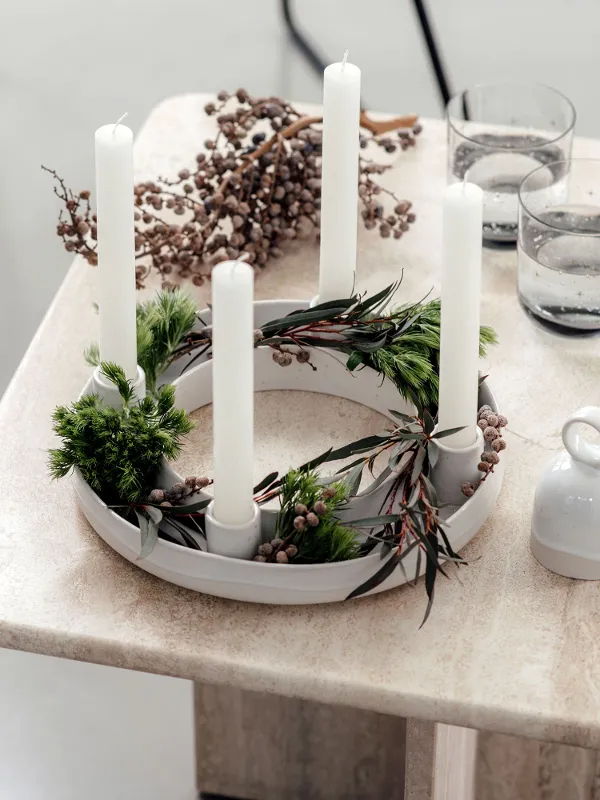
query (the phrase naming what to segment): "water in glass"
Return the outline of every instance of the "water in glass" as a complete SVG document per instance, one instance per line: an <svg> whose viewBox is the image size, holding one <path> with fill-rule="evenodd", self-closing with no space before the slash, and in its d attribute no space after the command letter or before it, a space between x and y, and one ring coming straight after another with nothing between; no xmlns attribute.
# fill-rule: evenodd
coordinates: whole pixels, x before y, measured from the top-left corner
<svg viewBox="0 0 600 800"><path fill-rule="evenodd" d="M518 252L519 273L518 282L519 297L525 308L541 321L563 333L588 333L600 331L600 206L580 204L557 204L537 213L536 218L521 212Z"/></svg>

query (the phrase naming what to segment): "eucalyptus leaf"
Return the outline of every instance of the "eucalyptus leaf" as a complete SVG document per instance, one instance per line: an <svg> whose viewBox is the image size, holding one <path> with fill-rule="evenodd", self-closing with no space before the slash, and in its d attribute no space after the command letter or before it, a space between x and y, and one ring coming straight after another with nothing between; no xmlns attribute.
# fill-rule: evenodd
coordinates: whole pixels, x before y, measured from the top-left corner
<svg viewBox="0 0 600 800"><path fill-rule="evenodd" d="M426 449L422 444L418 449L411 474L410 481L411 485L417 482L422 470L426 455Z"/></svg>
<svg viewBox="0 0 600 800"><path fill-rule="evenodd" d="M362 475L364 468L364 461L354 466L345 476L343 480L347 488L347 495L351 497L356 495L360 486Z"/></svg>
<svg viewBox="0 0 600 800"><path fill-rule="evenodd" d="M253 494L255 495L270 486L278 478L279 474L276 470L268 475L253 488Z"/></svg>
<svg viewBox="0 0 600 800"><path fill-rule="evenodd" d="M141 541L140 546L140 552L143 548L146 540L148 536L148 526L149 522L148 518L144 513L134 509L138 521L140 532Z"/></svg>
<svg viewBox="0 0 600 800"><path fill-rule="evenodd" d="M431 503L434 508L438 508L438 502L437 492L433 484L427 476L422 475L422 480L424 484Z"/></svg>
<svg viewBox="0 0 600 800"><path fill-rule="evenodd" d="M459 555L455 553L444 530L440 526L439 531L444 543L448 556L455 560L459 563L465 564L466 562Z"/></svg>
<svg viewBox="0 0 600 800"><path fill-rule="evenodd" d="M326 451L312 460L307 462L297 469L299 470L308 471L315 469L322 464L332 460L331 455L333 451L331 447L330 449Z"/></svg>
<svg viewBox="0 0 600 800"><path fill-rule="evenodd" d="M344 298L336 299L315 305L311 307L311 310L323 310L328 311L332 309L343 308L346 310L350 309L357 304L358 301L356 296L349 298ZM291 313L297 313L296 311Z"/></svg>
<svg viewBox="0 0 600 800"><path fill-rule="evenodd" d="M423 415L424 429L426 434L431 434L434 429L435 425L434 420L431 415L427 409L423 410Z"/></svg>
<svg viewBox="0 0 600 800"><path fill-rule="evenodd" d="M456 427L437 432L430 438L434 439L441 439L463 430L467 426L462 426L460 427Z"/></svg>
<svg viewBox="0 0 600 800"><path fill-rule="evenodd" d="M326 461L332 461L339 460L371 450L379 445L388 441L389 437L384 437L376 435L365 437L350 444L334 450L329 451Z"/></svg>
<svg viewBox="0 0 600 800"><path fill-rule="evenodd" d="M372 493L388 478L391 473L391 469L388 464L382 471L364 490L357 495L359 497L363 497Z"/></svg>
<svg viewBox="0 0 600 800"><path fill-rule="evenodd" d="M419 548L417 552L417 556L415 568L415 575L413 581L413 585L416 586L419 577L420 577L422 561L422 550L418 539L411 544L415 545L419 545Z"/></svg>
<svg viewBox="0 0 600 800"><path fill-rule="evenodd" d="M393 297L399 286L399 282L395 282L369 298L359 303L354 310L354 312L362 316L372 308L377 305L383 300L386 302Z"/></svg>
<svg viewBox="0 0 600 800"><path fill-rule="evenodd" d="M434 593L435 586L432 586L431 592L428 596L428 601L425 613L423 619L419 628L422 628L425 623L426 623L431 611L432 607L433 607Z"/></svg>
<svg viewBox="0 0 600 800"><path fill-rule="evenodd" d="M378 571L366 581L350 593L346 599L349 600L359 596L379 586L385 579L391 575L398 564L399 559L397 549L394 552Z"/></svg>
<svg viewBox="0 0 600 800"><path fill-rule="evenodd" d="M346 363L346 368L351 372L355 370L363 361L363 356L361 352L357 351L353 351L350 355Z"/></svg>
<svg viewBox="0 0 600 800"><path fill-rule="evenodd" d="M323 313L323 309L317 307L304 311L293 312L286 317L277 319L269 322L261 327L261 331L266 338L273 333L280 330L289 330L308 323L324 321L328 318L333 318L345 312L347 307L343 304L329 309L326 318Z"/></svg>
<svg viewBox="0 0 600 800"><path fill-rule="evenodd" d="M366 462L365 458L359 458L354 461L350 464L344 466L339 469L333 479L334 480L340 480L339 475L346 472L354 467L359 464L365 464Z"/></svg>
<svg viewBox="0 0 600 800"><path fill-rule="evenodd" d="M192 503L179 506L173 506L168 509L168 517L175 516L186 515L196 513L201 511L209 505L211 501L209 498Z"/></svg>
<svg viewBox="0 0 600 800"><path fill-rule="evenodd" d="M404 560L412 550L419 545L419 541L416 539L409 544L404 547L401 552L399 557L400 561Z"/></svg>
<svg viewBox="0 0 600 800"><path fill-rule="evenodd" d="M439 459L440 452L438 446L434 441L430 440L427 447L428 453L428 457L430 469L433 469L436 465Z"/></svg>
<svg viewBox="0 0 600 800"><path fill-rule="evenodd" d="M348 521L348 524L354 527L365 528L370 528L393 523L402 519L403 515L401 514L388 514L384 515L374 516L361 519Z"/></svg>
<svg viewBox="0 0 600 800"><path fill-rule="evenodd" d="M417 501L419 497L421 488L418 481L414 486L409 499L408 504L408 508L412 508Z"/></svg>
<svg viewBox="0 0 600 800"><path fill-rule="evenodd" d="M147 505L143 507L144 509L152 521L159 525L163 518L163 513L157 508L153 506Z"/></svg>
<svg viewBox="0 0 600 800"><path fill-rule="evenodd" d="M384 560L389 553L390 553L393 548L393 544L389 541L384 541L381 546L380 555L380 560Z"/></svg>
<svg viewBox="0 0 600 800"><path fill-rule="evenodd" d="M408 465L411 461L413 457L413 453L411 451L402 453L398 458L395 454L390 460L390 467L393 471L399 475L402 475Z"/></svg>
<svg viewBox="0 0 600 800"><path fill-rule="evenodd" d="M414 423L415 421L414 417L408 415L404 413L389 409L389 413L395 417L407 423Z"/></svg>
<svg viewBox="0 0 600 800"><path fill-rule="evenodd" d="M431 549L435 554L433 558L428 558L426 566L425 577L425 585L428 598L428 602L424 617L420 627L424 625L430 614L433 602L435 589L435 582L437 575L437 570L439 565L438 558L438 543L437 536L433 533L428 533L426 538L430 545Z"/></svg>
<svg viewBox="0 0 600 800"><path fill-rule="evenodd" d="M148 557L153 550L158 540L158 534L159 526L152 514L149 519L143 512L138 512L136 508L136 513L140 525L141 547L140 554L137 560L142 560ZM144 509L148 512L148 508ZM162 513L160 518L162 519Z"/></svg>

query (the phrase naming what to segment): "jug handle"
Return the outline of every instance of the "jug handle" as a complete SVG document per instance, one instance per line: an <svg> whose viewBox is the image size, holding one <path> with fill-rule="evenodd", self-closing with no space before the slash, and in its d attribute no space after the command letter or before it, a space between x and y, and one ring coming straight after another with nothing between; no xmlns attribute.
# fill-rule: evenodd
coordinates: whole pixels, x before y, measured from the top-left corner
<svg viewBox="0 0 600 800"><path fill-rule="evenodd" d="M575 460L592 467L600 468L600 446L588 443L580 436L575 432L575 423L581 423L588 424L600 433L600 407L589 406L581 409L571 415L562 428L562 437L564 445L570 456Z"/></svg>

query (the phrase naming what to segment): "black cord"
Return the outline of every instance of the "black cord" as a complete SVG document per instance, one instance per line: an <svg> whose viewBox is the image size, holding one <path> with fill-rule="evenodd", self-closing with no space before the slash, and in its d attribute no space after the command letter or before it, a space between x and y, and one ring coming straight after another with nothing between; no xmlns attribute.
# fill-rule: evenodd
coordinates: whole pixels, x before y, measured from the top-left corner
<svg viewBox="0 0 600 800"><path fill-rule="evenodd" d="M451 94L448 83L435 38L423 0L412 0L420 25L422 33L437 83L439 93L444 107L448 104ZM326 66L326 61L312 46L307 39L296 26L291 9L291 0L281 0L281 6L284 20L293 41L315 72L321 76ZM366 107L361 100L361 108Z"/></svg>
<svg viewBox="0 0 600 800"><path fill-rule="evenodd" d="M291 0L282 0L281 6L285 22L293 41L315 71L321 76L326 66L326 62L312 47L304 36L299 31L294 22L291 10Z"/></svg>
<svg viewBox="0 0 600 800"><path fill-rule="evenodd" d="M328 62L314 50L308 40L304 37L296 26L291 11L291 0L281 0L282 13L290 35L293 41L300 51L305 57L314 71L318 74L321 79ZM360 106L364 111L368 108L361 97Z"/></svg>
<svg viewBox="0 0 600 800"><path fill-rule="evenodd" d="M444 108L450 99L451 94L443 65L438 50L434 35L425 6L424 0L413 0L413 5L418 17L425 42L429 55L432 67L437 81L438 89Z"/></svg>

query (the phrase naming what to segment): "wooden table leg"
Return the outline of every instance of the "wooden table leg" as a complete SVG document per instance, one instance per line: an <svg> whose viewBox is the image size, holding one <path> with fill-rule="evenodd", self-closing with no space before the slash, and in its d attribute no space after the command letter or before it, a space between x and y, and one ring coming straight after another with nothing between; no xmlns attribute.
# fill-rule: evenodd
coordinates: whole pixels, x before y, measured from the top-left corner
<svg viewBox="0 0 600 800"><path fill-rule="evenodd" d="M407 727L405 800L475 800L475 772L477 748L477 731L464 728L416 720L408 720Z"/></svg>
<svg viewBox="0 0 600 800"><path fill-rule="evenodd" d="M478 734L476 730L442 724L437 724L435 732L434 764L433 775L433 800L475 800L475 785L477 750Z"/></svg>

